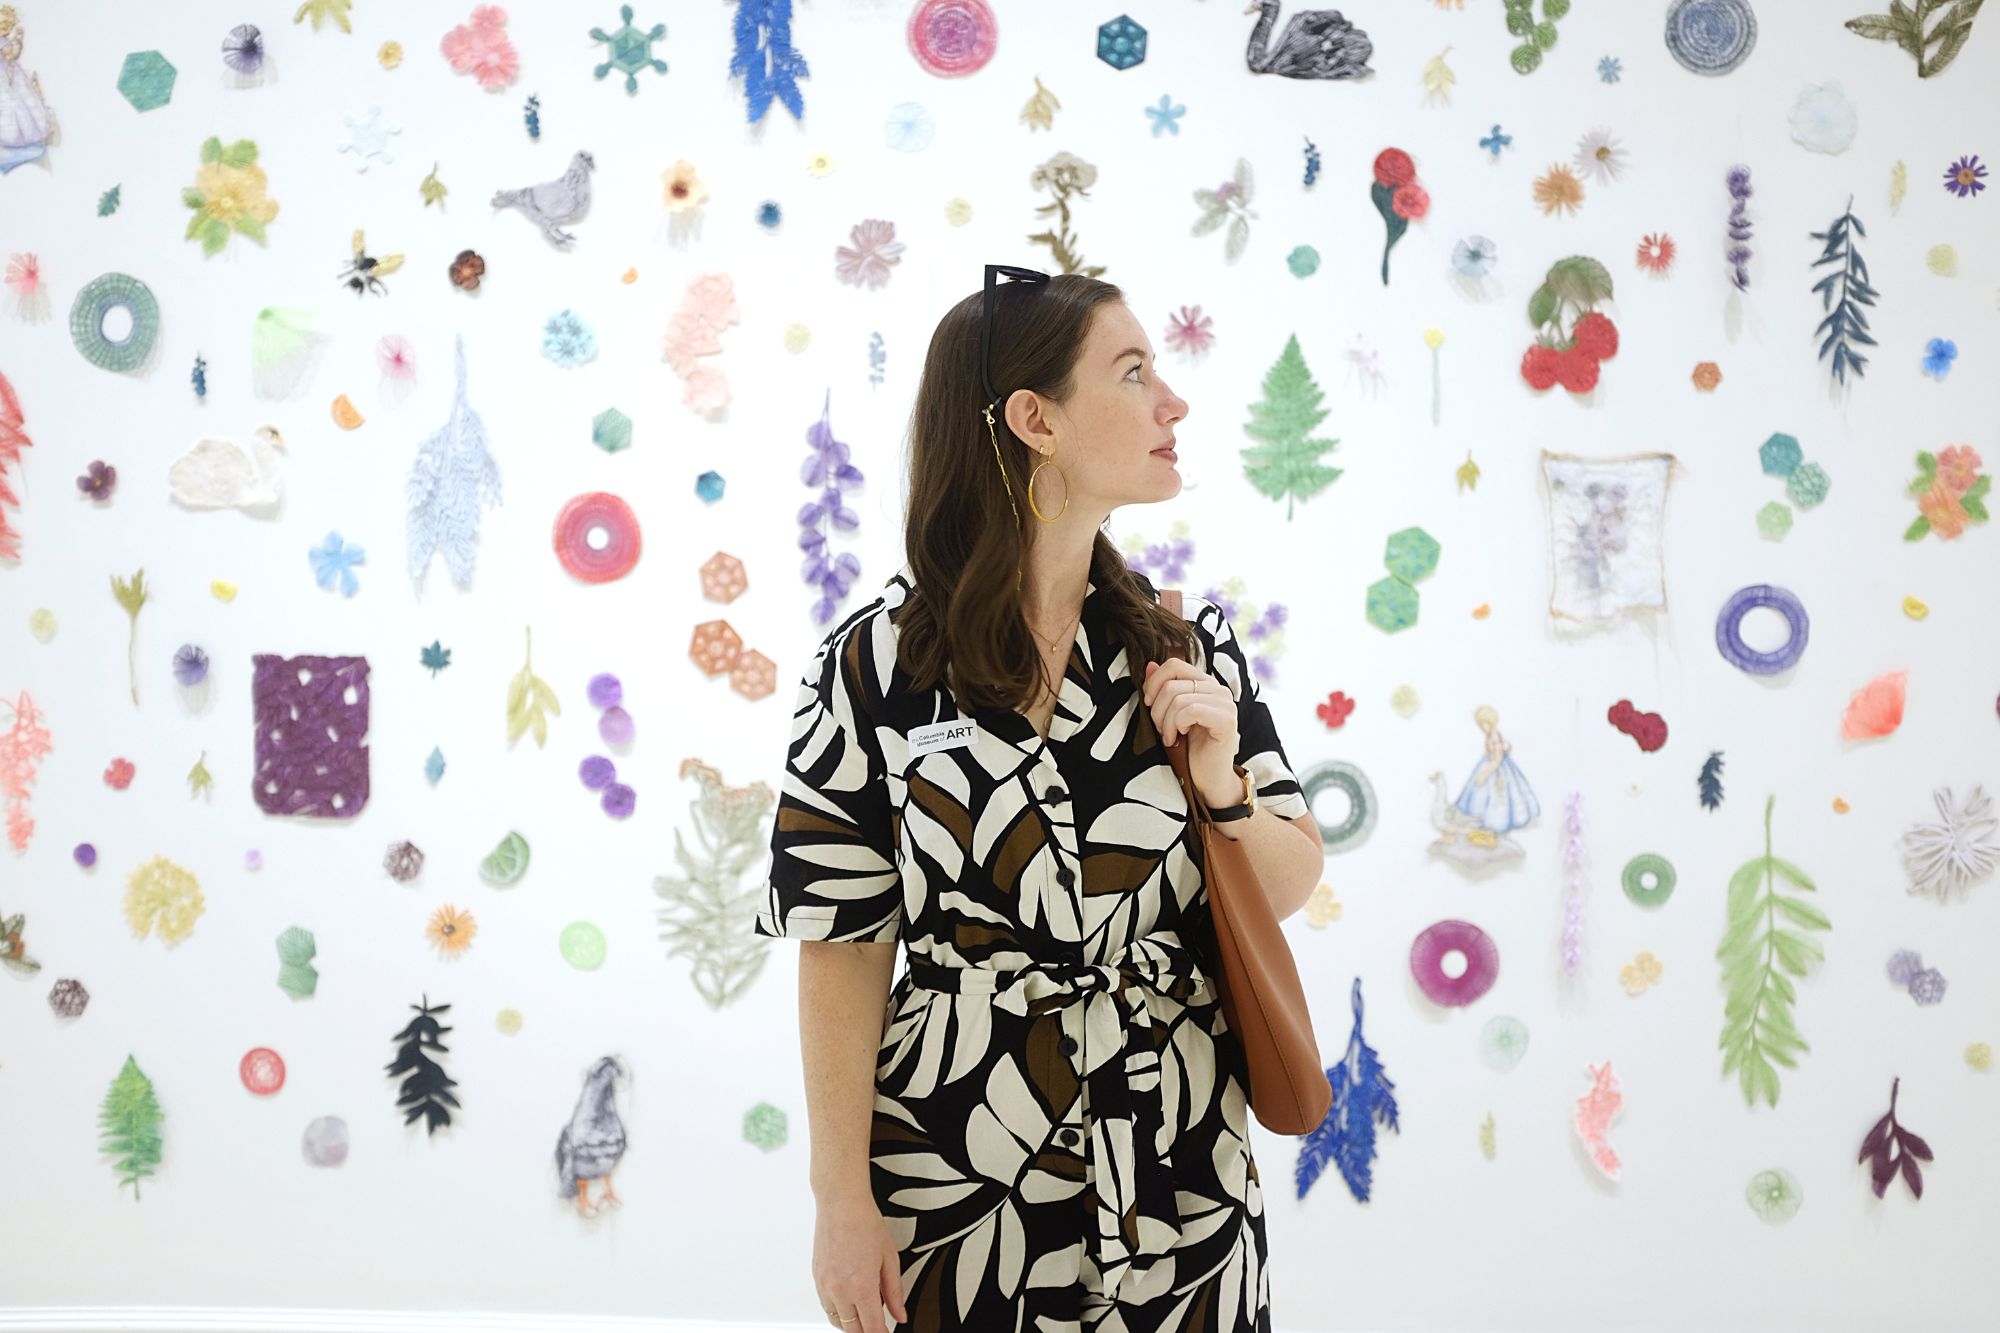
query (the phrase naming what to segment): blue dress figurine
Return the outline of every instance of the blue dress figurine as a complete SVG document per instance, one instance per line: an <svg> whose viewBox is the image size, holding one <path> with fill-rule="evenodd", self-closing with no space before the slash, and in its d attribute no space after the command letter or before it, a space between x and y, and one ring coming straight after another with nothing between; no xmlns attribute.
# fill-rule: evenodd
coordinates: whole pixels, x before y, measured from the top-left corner
<svg viewBox="0 0 2000 1333"><path fill-rule="evenodd" d="M1518 765L1511 757L1511 746L1497 730L1497 712L1491 706L1480 706L1474 717L1485 735L1484 752L1457 799L1456 808L1495 834L1504 834L1531 822L1539 813L1539 803Z"/></svg>

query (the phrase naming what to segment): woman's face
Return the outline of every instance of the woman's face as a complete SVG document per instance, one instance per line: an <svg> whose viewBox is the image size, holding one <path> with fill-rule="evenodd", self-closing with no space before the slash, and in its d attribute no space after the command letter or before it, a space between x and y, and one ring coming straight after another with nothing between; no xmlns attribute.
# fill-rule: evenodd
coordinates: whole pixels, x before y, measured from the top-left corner
<svg viewBox="0 0 2000 1333"><path fill-rule="evenodd" d="M1188 413L1188 404L1171 390L1154 366L1151 344L1135 316L1122 301L1098 307L1074 374L1075 389L1068 403L1057 404L1030 394L1013 394L1007 407L1009 424L1021 439L1057 464L1068 483L1071 515L1082 512L1097 524L1119 505L1167 500L1178 494L1182 481L1174 454L1154 452L1174 446L1175 427ZM1062 508L1061 481L1043 497L1042 487L1051 479L1046 471L1037 482L1036 505L1051 514Z"/></svg>

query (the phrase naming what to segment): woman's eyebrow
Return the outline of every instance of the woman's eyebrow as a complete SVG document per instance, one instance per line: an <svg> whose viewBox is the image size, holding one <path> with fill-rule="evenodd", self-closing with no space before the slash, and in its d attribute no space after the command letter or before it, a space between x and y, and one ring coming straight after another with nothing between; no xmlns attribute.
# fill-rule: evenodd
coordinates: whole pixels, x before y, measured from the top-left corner
<svg viewBox="0 0 2000 1333"><path fill-rule="evenodd" d="M1117 354L1114 358L1114 365L1118 361L1128 356L1139 356L1143 359L1147 354L1144 349L1136 347L1130 347Z"/></svg>

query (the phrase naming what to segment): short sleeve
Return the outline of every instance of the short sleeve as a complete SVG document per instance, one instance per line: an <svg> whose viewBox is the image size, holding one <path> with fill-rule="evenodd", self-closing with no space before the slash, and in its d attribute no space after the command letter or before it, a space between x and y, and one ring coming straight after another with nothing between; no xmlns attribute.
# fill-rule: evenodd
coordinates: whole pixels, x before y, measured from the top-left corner
<svg viewBox="0 0 2000 1333"><path fill-rule="evenodd" d="M1239 748L1234 762L1251 773L1257 789L1259 809L1267 809L1287 820L1311 812L1284 750L1270 711L1260 696L1255 676L1243 646L1222 609L1214 603L1188 595L1183 598L1206 652L1209 672L1229 687L1238 706Z"/></svg>
<svg viewBox="0 0 2000 1333"><path fill-rule="evenodd" d="M855 656L872 647L865 617L828 635L800 682L771 843L772 859L753 933L765 937L848 942L893 942L902 934L903 910L885 768L863 702L861 683L869 674Z"/></svg>

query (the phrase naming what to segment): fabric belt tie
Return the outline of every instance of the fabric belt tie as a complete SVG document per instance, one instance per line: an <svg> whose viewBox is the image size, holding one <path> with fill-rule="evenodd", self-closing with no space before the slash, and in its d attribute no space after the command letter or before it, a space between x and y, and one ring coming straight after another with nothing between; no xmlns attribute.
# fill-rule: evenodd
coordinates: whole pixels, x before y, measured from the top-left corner
<svg viewBox="0 0 2000 1333"><path fill-rule="evenodd" d="M1056 1005L1037 1005L1037 1013L1082 1003L1082 1038L1069 1060L1089 1094L1093 1120L1085 1145L1085 1161L1094 1167L1097 1207L1085 1241L1108 1292L1134 1283L1181 1238L1171 1157L1155 1150L1166 1117L1150 996L1170 998L1185 1006L1213 1002L1216 992L1187 949L1178 943L1142 938L1103 963L1049 962L1012 970L945 966L909 959L911 983L925 989L961 994L990 994L995 1006L1018 1016L1029 1017L1031 1003L1056 998Z"/></svg>

